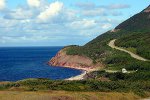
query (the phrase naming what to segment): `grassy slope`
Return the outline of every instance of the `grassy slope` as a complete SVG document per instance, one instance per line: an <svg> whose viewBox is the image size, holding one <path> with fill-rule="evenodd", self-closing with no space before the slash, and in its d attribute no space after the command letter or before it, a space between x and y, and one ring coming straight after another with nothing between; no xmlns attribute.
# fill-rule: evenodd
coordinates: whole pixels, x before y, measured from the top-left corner
<svg viewBox="0 0 150 100"><path fill-rule="evenodd" d="M126 36L121 38L117 40L116 45L122 47L130 48L134 48L136 51L136 53L148 59L150 59L150 32L144 33L141 32L140 34L140 32L134 33L131 32L128 36L127 34Z"/></svg>
<svg viewBox="0 0 150 100"><path fill-rule="evenodd" d="M139 61L135 59L130 57L129 54L110 48L107 44L113 39L117 39L116 44L118 46L130 48L133 48L134 52L136 51L139 55L144 57L148 59L150 58L150 20L149 15L150 13L146 13L142 11L143 12L141 12L130 18L116 27L116 29L120 29L119 31L115 32L111 32L109 31L99 36L85 45L80 47L79 46L75 46L71 47L67 50L67 54L70 55L84 55L89 57L92 58L94 63L99 62L101 62L106 65L107 68L118 69L116 70L120 69L125 68L129 70L135 70L146 71L144 70L150 71L149 65L150 67L150 62L145 62ZM149 72L144 72L147 73Z"/></svg>
<svg viewBox="0 0 150 100"><path fill-rule="evenodd" d="M150 59L150 12L144 12L144 9L143 11L135 15L122 23L115 28L117 29L121 29L129 31L127 34L118 39L120 40L117 41L117 45L120 46L128 48L135 48L137 52L137 54L138 54L148 59ZM150 7L150 6L147 8L145 9L149 9Z"/></svg>
<svg viewBox="0 0 150 100"><path fill-rule="evenodd" d="M146 92L150 92L150 81L143 81L142 79L138 81L135 80L137 79L130 79L129 75L118 73L111 74L103 72L95 72L99 75L107 77L112 81L106 81L90 80L92 79L81 81L67 81L57 80L57 81L45 79L29 79L16 82L15 82L0 84L0 90L3 91L9 90L14 91L49 91L53 90L58 91L83 92L109 92L113 93L114 92L129 93L131 92L136 94L140 96L145 96L147 95ZM132 80L134 81L129 81Z"/></svg>
<svg viewBox="0 0 150 100"><path fill-rule="evenodd" d="M146 30L150 28L150 22L149 17L150 19L149 14L150 13L146 13L142 11L142 12L139 13L130 18L122 23L115 28L118 29L122 29L130 31L143 30L145 30L146 28Z"/></svg>
<svg viewBox="0 0 150 100"><path fill-rule="evenodd" d="M67 54L72 55L85 55L93 59L93 62L99 62L97 61L103 62L106 66L107 67L114 67L118 69L127 68L129 70L135 70L139 69L146 70L150 70L149 66L150 64L149 62L145 62L139 61L131 57L130 56L129 54L116 50L113 49L108 46L109 41L115 38L118 39L117 44L118 46L120 42L121 44L123 40L124 41L126 40L121 38L124 38L129 35L130 35L131 32L122 30L117 32L116 33L108 32L102 35L101 35L95 39L88 43L84 46L80 47L74 46L67 50ZM138 49L137 50L138 53L140 49L143 49L142 52L148 56L147 59L149 57L149 52L150 48L148 43L150 42L149 39L149 33L148 35L146 31L145 33L142 31L139 33L142 34L141 36L139 39L141 39L141 44L142 48ZM133 31L134 35L139 36L139 35L137 32L136 35ZM126 41L127 41L131 38L127 38ZM136 37L135 36L130 39L133 40L132 38ZM147 48L149 49L145 49L143 47ZM137 40L138 42L138 38L135 41ZM141 38L143 36L145 37ZM137 44L139 45L138 47L141 45ZM141 55L143 54L138 54ZM137 43L136 41L135 43ZM148 39L145 39L146 38Z"/></svg>
<svg viewBox="0 0 150 100"><path fill-rule="evenodd" d="M23 92L19 91L21 92L15 91L0 91L0 100L21 100L23 97L23 100L101 100L99 99L106 100L136 100L141 98L139 96L135 95L132 93L120 93L112 92L114 93L98 92L72 92L60 91L56 91L40 92Z"/></svg>

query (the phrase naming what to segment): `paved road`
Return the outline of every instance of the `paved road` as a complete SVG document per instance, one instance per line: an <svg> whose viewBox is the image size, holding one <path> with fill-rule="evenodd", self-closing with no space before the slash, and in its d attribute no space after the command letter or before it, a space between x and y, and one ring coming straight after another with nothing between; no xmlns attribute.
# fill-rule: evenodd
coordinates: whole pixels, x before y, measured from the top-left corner
<svg viewBox="0 0 150 100"><path fill-rule="evenodd" d="M131 57L132 57L138 60L145 61L150 61L140 56L129 51L119 47L115 46L115 43L116 39L114 39L110 41L108 45L112 48L122 51L123 51L131 55Z"/></svg>

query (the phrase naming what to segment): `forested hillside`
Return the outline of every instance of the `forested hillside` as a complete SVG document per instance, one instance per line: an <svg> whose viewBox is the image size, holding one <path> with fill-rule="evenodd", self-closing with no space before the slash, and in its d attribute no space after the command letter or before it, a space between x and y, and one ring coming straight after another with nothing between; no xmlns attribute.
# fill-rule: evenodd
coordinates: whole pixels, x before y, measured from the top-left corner
<svg viewBox="0 0 150 100"><path fill-rule="evenodd" d="M118 40L114 43L118 46L126 49L132 51L132 52L148 59L150 59L150 17L149 7L147 8L141 12L130 18L116 27L114 30L115 31L109 31L99 36L93 40L83 46L73 46L68 49L67 52L68 55L83 55L92 58L94 63L101 62L105 65L107 69L116 70L121 70L122 68L126 68L127 70L134 71L139 70L133 74L128 76L129 79L146 80L150 77L150 63L148 60L147 62L141 61L138 60L133 58L128 54L124 52L110 48L108 45L109 41L113 39L117 39Z"/></svg>
<svg viewBox="0 0 150 100"><path fill-rule="evenodd" d="M149 6L141 12L135 15L122 23L115 28L116 29L122 29L130 31L134 31L145 30L150 30L150 6Z"/></svg>
<svg viewBox="0 0 150 100"><path fill-rule="evenodd" d="M135 53L139 54L139 55L148 59L150 58L150 16L150 12L146 12L149 7L132 17L127 20L119 25L115 28L115 32L113 31L109 31L99 36L93 40L83 46L73 46L68 49L67 52L68 55L85 55L91 58L92 58L94 63L98 62L102 62L106 64L106 66L108 66L107 61L108 63L108 60L112 59L113 62L115 60L119 65L119 60L123 60L121 61L125 64L121 64L123 66L121 67L128 66L127 64L128 62L130 66L132 63L132 61L126 59L132 59L129 55L120 51L116 50L114 50L107 45L111 39L117 39L116 44L118 46L123 47L129 49ZM143 63L147 63L145 62L140 62ZM139 61L135 61L135 63L137 62ZM133 60L135 60L134 58Z"/></svg>

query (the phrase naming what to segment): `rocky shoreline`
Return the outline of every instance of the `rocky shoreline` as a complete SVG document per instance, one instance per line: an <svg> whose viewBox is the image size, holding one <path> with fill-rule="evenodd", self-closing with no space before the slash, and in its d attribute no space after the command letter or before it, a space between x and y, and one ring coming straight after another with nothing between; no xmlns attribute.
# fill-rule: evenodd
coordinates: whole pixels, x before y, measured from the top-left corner
<svg viewBox="0 0 150 100"><path fill-rule="evenodd" d="M63 67L76 69L81 70L84 72L82 73L80 74L82 75L77 75L77 76L66 79L67 80L80 80L84 79L84 77L87 73L103 68L103 65L101 63L93 64L93 60L87 57L76 55L67 55L66 53L66 49L68 48L65 48L61 50L56 54L56 56L51 59L48 63L48 64L52 66L56 66L57 68L57 66L61 67L59 66Z"/></svg>

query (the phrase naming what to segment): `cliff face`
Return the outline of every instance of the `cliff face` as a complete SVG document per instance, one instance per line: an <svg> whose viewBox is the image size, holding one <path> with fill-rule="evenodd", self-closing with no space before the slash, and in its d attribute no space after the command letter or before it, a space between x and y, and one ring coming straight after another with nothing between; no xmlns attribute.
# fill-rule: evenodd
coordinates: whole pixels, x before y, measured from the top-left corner
<svg viewBox="0 0 150 100"><path fill-rule="evenodd" d="M54 66L67 67L71 68L80 69L88 71L90 71L94 70L98 68L103 68L103 65L99 63L97 64L93 64L93 60L87 57L75 55L66 55L66 51L64 51L68 48L66 48L61 50L56 54L56 56L51 59L48 63L50 65Z"/></svg>

